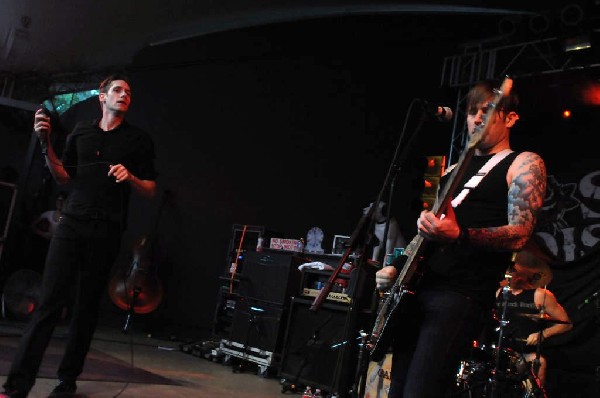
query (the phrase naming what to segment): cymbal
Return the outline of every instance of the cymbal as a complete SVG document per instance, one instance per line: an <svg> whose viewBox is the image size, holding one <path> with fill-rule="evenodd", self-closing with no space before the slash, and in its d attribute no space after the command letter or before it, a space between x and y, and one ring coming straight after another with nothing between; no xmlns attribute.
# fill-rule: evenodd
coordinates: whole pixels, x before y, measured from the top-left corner
<svg viewBox="0 0 600 398"><path fill-rule="evenodd" d="M572 323L568 321L564 321L551 317L550 315L533 313L534 314L526 313L518 313L517 316L528 318L534 321L538 322L542 322L550 324L569 324Z"/></svg>

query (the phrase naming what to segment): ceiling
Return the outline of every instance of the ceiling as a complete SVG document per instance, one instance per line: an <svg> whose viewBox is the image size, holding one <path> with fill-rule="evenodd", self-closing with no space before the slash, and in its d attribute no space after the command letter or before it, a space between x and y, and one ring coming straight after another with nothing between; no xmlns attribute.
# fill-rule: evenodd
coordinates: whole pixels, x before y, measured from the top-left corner
<svg viewBox="0 0 600 398"><path fill-rule="evenodd" d="M379 15L384 16L414 14L441 15L455 14L466 15L494 15L500 18L510 16L535 16L539 11L548 15L561 11L557 8L548 11L546 2L538 1L385 1L331 0L327 1L259 0L197 0L113 0L91 1L37 0L4 0L0 18L0 70L1 86L0 99L5 103L29 96L14 90L20 81L35 79L56 80L65 75L86 73L116 67L126 67L142 49L215 33L288 21L362 15ZM554 7L574 2L552 2ZM473 26L463 26L462 30L473 30ZM584 1L587 10L589 1ZM452 29L462 29L459 25Z"/></svg>

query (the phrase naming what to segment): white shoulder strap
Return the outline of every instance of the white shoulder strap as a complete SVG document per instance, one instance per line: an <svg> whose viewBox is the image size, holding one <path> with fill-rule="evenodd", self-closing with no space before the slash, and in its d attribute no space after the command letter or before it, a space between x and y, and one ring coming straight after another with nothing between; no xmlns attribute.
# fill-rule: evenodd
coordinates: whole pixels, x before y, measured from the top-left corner
<svg viewBox="0 0 600 398"><path fill-rule="evenodd" d="M453 199L451 203L454 208L458 206L464 200L471 190L478 186L478 185L487 174L491 170L503 159L508 155L513 152L511 149L506 149L497 153L484 164L475 175L470 178L465 184L463 190Z"/></svg>

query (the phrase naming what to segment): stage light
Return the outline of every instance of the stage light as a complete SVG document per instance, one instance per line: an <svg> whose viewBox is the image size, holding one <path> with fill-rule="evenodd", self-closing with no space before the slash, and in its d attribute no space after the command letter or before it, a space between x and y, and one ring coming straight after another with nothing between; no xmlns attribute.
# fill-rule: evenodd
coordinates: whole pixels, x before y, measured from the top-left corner
<svg viewBox="0 0 600 398"><path fill-rule="evenodd" d="M590 82L583 88L582 93L582 99L584 104L592 106L596 106L600 105L600 82Z"/></svg>
<svg viewBox="0 0 600 398"><path fill-rule="evenodd" d="M563 43L565 52L577 51L591 48L591 43L589 35L580 35L578 36L571 37L564 39Z"/></svg>

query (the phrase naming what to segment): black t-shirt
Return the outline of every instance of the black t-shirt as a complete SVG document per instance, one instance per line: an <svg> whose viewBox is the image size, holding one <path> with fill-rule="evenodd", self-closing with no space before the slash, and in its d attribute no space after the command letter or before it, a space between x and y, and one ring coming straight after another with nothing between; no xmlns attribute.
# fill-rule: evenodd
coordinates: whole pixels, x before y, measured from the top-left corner
<svg viewBox="0 0 600 398"><path fill-rule="evenodd" d="M129 183L116 183L115 176L107 176L110 165L122 164L135 176L143 180L155 180L158 174L154 165L155 154L154 149L154 144L149 134L129 124L125 121L115 129L108 131L101 130L98 126L99 120L79 122L72 133L68 136L62 158L63 165L72 179L71 191L63 210L64 214L76 217L86 217L90 216L125 222L127 215L128 204L131 188Z"/></svg>
<svg viewBox="0 0 600 398"><path fill-rule="evenodd" d="M526 346L524 340L532 333L539 332L539 324L535 321L530 319L522 314L537 314L541 313L535 304L534 297L536 289L527 289L515 295L511 292L508 293L505 317L508 321L504 327L503 334L507 346L522 352L535 352L535 346ZM497 313L501 315L504 307L504 295L502 291L496 300Z"/></svg>

